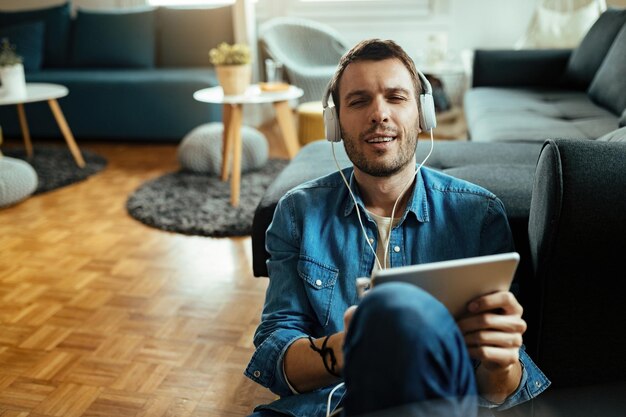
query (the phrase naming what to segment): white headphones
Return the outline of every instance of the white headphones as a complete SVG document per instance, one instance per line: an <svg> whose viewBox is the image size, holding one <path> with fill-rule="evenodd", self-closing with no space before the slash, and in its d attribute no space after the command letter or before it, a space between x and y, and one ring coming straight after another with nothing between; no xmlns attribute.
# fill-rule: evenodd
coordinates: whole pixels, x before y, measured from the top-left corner
<svg viewBox="0 0 626 417"><path fill-rule="evenodd" d="M423 93L419 95L420 105L420 128L426 132L436 127L436 117L431 85L424 75L418 69L417 72L422 84ZM325 129L326 139L331 142L339 142L342 140L339 119L335 106L328 106L328 100L331 95L330 84L327 87L322 100L323 108L323 114Z"/></svg>

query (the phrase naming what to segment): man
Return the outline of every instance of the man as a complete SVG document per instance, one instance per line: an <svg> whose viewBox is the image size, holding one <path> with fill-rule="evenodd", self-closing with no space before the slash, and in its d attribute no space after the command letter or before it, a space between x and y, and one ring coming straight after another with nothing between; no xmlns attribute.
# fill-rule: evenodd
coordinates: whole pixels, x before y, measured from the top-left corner
<svg viewBox="0 0 626 417"><path fill-rule="evenodd" d="M469 304L467 314L456 323L444 307L432 297L409 284L388 284L372 290L359 304L355 278L370 276L373 267L392 267L512 251L511 235L502 204L492 193L474 185L422 167L416 174L415 150L420 129L419 95L423 91L412 59L394 42L374 39L359 43L344 55L329 86L339 119L345 149L354 166L345 170L354 201L338 172L294 188L281 199L267 233L269 284L262 319L255 335L256 349L245 374L282 397L277 401L257 408L253 416L325 416L327 398L349 416L381 411L385 415L476 415L476 407L506 409L540 394L550 383L522 349L522 334L526 328L521 307L511 292L500 292L478 298ZM330 391L344 379L346 386L339 386L333 397Z"/></svg>

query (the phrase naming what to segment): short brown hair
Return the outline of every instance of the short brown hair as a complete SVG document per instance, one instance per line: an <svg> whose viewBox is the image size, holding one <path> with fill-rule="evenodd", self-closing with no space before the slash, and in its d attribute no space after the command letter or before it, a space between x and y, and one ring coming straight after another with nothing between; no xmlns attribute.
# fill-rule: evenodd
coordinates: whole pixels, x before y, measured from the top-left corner
<svg viewBox="0 0 626 417"><path fill-rule="evenodd" d="M329 88L337 113L339 112L339 84L345 70L350 63L369 60L378 61L394 58L400 60L409 72L412 80L418 105L419 107L419 102L418 97L422 90L421 82L418 75L414 62L402 48L392 40L368 39L360 42L343 55L339 62L338 67L334 75L329 84Z"/></svg>

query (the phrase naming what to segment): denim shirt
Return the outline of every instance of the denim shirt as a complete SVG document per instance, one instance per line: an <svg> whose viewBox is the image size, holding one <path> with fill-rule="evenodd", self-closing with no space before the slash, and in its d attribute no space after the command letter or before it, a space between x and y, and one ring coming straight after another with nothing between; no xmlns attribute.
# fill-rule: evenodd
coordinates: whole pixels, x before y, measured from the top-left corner
<svg viewBox="0 0 626 417"><path fill-rule="evenodd" d="M301 394L293 394L283 374L283 358L288 347L296 340L310 335L317 338L343 330L343 314L349 306L358 304L355 278L370 276L376 259L364 237L358 220L355 205L339 174L336 172L293 188L279 201L272 221L266 233L266 244L270 257L267 264L270 279L260 324L254 336L255 351L244 374L279 395L280 399L256 409L268 409L295 416L325 416L327 398L332 386ZM502 203L496 196L481 187L424 167L417 173L415 185L402 217L391 233L388 256L393 267L508 252L513 250L512 236ZM520 355L523 371L521 385L503 404L497 405L479 398L480 406L503 410L533 398L551 384L521 348ZM376 223L367 214L350 167L344 170L355 195L367 235L375 250L379 243ZM342 387L333 395L335 407L345 391Z"/></svg>

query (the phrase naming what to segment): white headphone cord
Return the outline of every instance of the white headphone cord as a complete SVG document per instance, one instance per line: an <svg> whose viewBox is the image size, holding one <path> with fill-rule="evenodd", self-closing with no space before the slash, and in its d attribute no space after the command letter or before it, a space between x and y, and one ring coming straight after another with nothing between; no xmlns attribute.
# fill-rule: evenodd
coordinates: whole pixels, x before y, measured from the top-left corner
<svg viewBox="0 0 626 417"><path fill-rule="evenodd" d="M355 208L362 232L365 238L367 243L374 254L376 262L377 262L379 269L383 269L378 258L370 240L364 227L357 202L355 197L348 182L339 165L337 160L334 148L334 142L331 143L332 152L335 163L342 178L350 194L355 205Z"/></svg>
<svg viewBox="0 0 626 417"><path fill-rule="evenodd" d="M331 391L328 396L327 405L326 417L330 417L331 401L333 396L336 391L336 390L345 385L346 384L342 382L335 386Z"/></svg>
<svg viewBox="0 0 626 417"><path fill-rule="evenodd" d="M362 232L370 249L374 253L375 259L379 269L385 269L386 267L387 255L389 248L391 233L393 226L394 217L397 204L417 173L421 170L421 168L429 158L431 156L434 146L433 130L430 128L430 149L427 155L416 169L414 176L409 179L403 188L400 194L396 200L392 209L390 225L385 245L384 260L383 266L380 262L364 227L357 202L349 184L338 163L334 148L334 142L331 142L331 147L334 161L355 205L357 215Z"/></svg>
<svg viewBox="0 0 626 417"><path fill-rule="evenodd" d="M383 269L372 245L368 237L362 221L358 205L355 197L350 187L348 182L339 165L336 156L334 148L334 142L331 142L333 158L340 174L355 204L355 207L362 232L370 248L374 254L379 269ZM390 226L385 247L385 254L384 261L386 267L386 262L392 227L393 229L393 220L397 204L408 187L411 183L410 179L405 185L400 194L396 200L392 209ZM432 128L430 129L430 149L427 155L417 168L416 167L415 176L420 171L422 167L431 155L434 147L434 140ZM330 413L332 398L337 389L338 389L346 384L342 382L335 386L328 395L327 404L326 417L330 417Z"/></svg>
<svg viewBox="0 0 626 417"><path fill-rule="evenodd" d="M393 227L394 218L396 207L401 198L404 194L411 183L413 178L420 172L421 168L431 155L434 147L434 142L433 131L434 130L430 129L430 149L427 155L422 162L418 165L412 178L409 179L401 191L393 206L391 215L391 219L385 245L384 258L384 264L386 269L387 261L387 256L389 252L389 246L390 242L391 234Z"/></svg>

